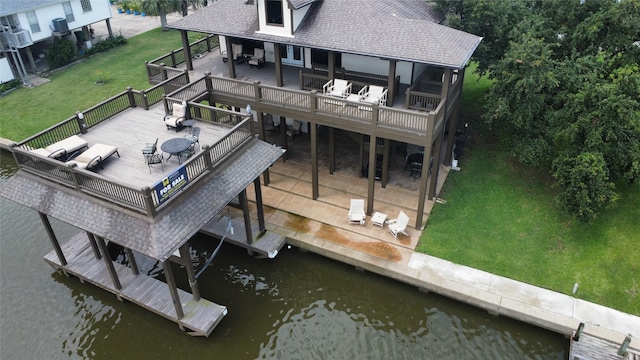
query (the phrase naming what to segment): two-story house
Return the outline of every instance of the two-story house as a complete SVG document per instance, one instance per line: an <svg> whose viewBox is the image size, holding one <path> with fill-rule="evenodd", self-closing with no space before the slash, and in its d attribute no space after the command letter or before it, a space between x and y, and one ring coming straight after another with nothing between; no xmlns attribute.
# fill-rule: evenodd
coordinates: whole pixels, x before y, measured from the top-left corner
<svg viewBox="0 0 640 360"><path fill-rule="evenodd" d="M425 198L434 199L440 164L451 165L457 127L458 109L465 66L483 38L441 25L444 16L436 10L434 3L420 0L387 1L383 0L220 0L168 26L183 31L183 46L188 49L188 31L219 35L220 48L228 66L227 71L216 76L252 81L244 72L243 62L256 65L273 64L271 77L275 86L287 88L292 82L283 80L288 73L295 72L296 89L334 95L328 89L334 79L348 80L348 90L339 94L340 99L302 104L298 98L273 106L273 98L264 97L251 99L223 88L213 90L210 95L214 99L243 109L248 102L259 114L278 118L290 125L295 120L302 123L301 129L311 134L312 153L317 153L317 128L321 126L343 130L355 135L361 147L359 167L369 178L367 213L373 213L374 191L374 178L379 178L385 187L387 179L390 147L400 144L409 158L420 165L417 171L421 173L421 186L417 204L416 228L421 228ZM315 200L318 196L318 171L314 167L313 192ZM373 87L381 90L377 96L369 96ZM187 68L192 69L191 56L186 56ZM372 104L370 98L379 100Z"/></svg>
<svg viewBox="0 0 640 360"><path fill-rule="evenodd" d="M111 32L109 20L112 15L108 1L96 0L3 0L0 6L0 60L4 69L11 68L11 73L3 72L1 81L5 82L14 78L20 78L26 83L27 71L37 72L36 60L42 51L35 53L34 48L41 49L38 45L56 36L63 37L73 35L73 41L84 45L90 39L89 25L101 21L106 21L110 36Z"/></svg>

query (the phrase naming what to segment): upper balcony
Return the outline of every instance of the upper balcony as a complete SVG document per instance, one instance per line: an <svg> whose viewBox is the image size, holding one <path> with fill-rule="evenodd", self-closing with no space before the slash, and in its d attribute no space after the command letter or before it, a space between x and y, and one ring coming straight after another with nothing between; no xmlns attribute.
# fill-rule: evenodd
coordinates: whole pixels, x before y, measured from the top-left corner
<svg viewBox="0 0 640 360"><path fill-rule="evenodd" d="M23 48L29 46L33 44L29 31L21 29L16 29L14 30L8 30L10 31L3 30L1 33L3 45L7 44L6 47L18 49Z"/></svg>

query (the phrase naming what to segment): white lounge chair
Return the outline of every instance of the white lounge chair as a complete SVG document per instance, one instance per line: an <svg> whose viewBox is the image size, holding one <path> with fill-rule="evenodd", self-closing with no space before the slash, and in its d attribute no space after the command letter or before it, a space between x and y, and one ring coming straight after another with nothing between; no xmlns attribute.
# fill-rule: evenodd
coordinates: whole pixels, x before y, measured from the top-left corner
<svg viewBox="0 0 640 360"><path fill-rule="evenodd" d="M388 89L385 89L384 87L373 85L369 85L364 87L359 91L358 95L360 95L360 101L369 103L374 104L378 104L382 106L386 106Z"/></svg>
<svg viewBox="0 0 640 360"><path fill-rule="evenodd" d="M186 113L187 107L186 102L183 101L181 104L175 103L172 106L172 114L169 114L164 117L164 122L168 129L175 128L177 132L182 127L182 123L186 120Z"/></svg>
<svg viewBox="0 0 640 360"><path fill-rule="evenodd" d="M333 96L344 98L347 98L351 92L352 84L346 80L340 79L333 79L325 83L323 87L323 92L328 95Z"/></svg>
<svg viewBox="0 0 640 360"><path fill-rule="evenodd" d="M350 207L348 215L350 225L351 224L357 224L364 225L366 216L364 208L364 199L351 199Z"/></svg>
<svg viewBox="0 0 640 360"><path fill-rule="evenodd" d="M398 233L404 234L405 236L409 236L406 232L406 228L409 222L409 217L401 210L397 219L391 220L388 221L388 228L393 235L396 240Z"/></svg>
<svg viewBox="0 0 640 360"><path fill-rule="evenodd" d="M58 159L63 161L70 157L73 153L82 149L88 147L88 143L77 135L73 135L69 137L48 146L44 148L32 149L31 151L39 155L52 158Z"/></svg>
<svg viewBox="0 0 640 360"><path fill-rule="evenodd" d="M260 48L255 48L254 51L254 55L247 61L251 68L252 66L256 66L256 68L260 68L264 65L265 61L265 50Z"/></svg>
<svg viewBox="0 0 640 360"><path fill-rule="evenodd" d="M90 169L98 165L103 168L102 162L107 158L116 153L120 157L116 147L97 143L90 147L90 148L79 155L72 160L65 162L70 165L83 169Z"/></svg>
<svg viewBox="0 0 640 360"><path fill-rule="evenodd" d="M287 126L287 131L286 129L287 136L291 137L293 142L295 137L301 134L301 128L302 124L299 120L294 120L294 122L292 126Z"/></svg>

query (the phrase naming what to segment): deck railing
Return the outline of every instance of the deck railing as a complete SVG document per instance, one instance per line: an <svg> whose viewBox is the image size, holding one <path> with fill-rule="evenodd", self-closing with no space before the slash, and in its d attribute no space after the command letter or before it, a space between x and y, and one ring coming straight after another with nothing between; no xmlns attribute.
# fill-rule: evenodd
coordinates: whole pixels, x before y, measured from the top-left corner
<svg viewBox="0 0 640 360"><path fill-rule="evenodd" d="M112 181L101 175L90 171L70 166L63 162L39 155L24 148L17 146L13 151L15 158L21 169L77 191L139 212L154 217L161 209L166 207L174 198L168 200L161 204L156 193L149 188L137 189ZM245 116L245 119L231 129L229 133L212 145L203 147L201 152L184 163L185 170L189 178L189 184L194 184L203 176L219 166L221 161L231 152L253 137L252 119ZM70 123L71 118L64 123ZM66 129L66 125L61 127Z"/></svg>
<svg viewBox="0 0 640 360"><path fill-rule="evenodd" d="M240 103L247 101L257 111L267 112L276 108L300 113L300 115L313 113L320 117L320 124L325 117L334 126L339 123L350 123L362 130L364 125L375 124L374 128L383 128L387 134L395 131L399 134L411 133L417 136L424 136L427 132L429 119L433 119L433 113L440 101L433 108L431 113L414 111L374 105L363 102L354 102L344 99L325 95L314 90L310 92L247 82L234 79L214 77L209 74L205 77L210 79L211 91L214 97L222 95L235 98Z"/></svg>
<svg viewBox="0 0 640 360"><path fill-rule="evenodd" d="M145 63L149 83L156 84L172 77L180 73L186 71L176 68L185 62L185 51L182 47ZM193 42L189 46L191 54L201 53L205 51L211 52L213 49L218 47L219 41L217 35L208 35L206 37Z"/></svg>

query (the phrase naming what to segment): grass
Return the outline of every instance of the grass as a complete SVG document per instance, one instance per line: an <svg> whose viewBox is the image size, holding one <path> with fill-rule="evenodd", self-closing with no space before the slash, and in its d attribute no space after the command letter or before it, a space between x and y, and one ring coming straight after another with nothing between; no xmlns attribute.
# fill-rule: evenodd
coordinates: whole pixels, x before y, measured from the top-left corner
<svg viewBox="0 0 640 360"><path fill-rule="evenodd" d="M436 204L416 250L427 254L566 294L571 294L574 283L580 283L576 297L640 316L640 205L640 185L617 184L622 198L592 223L583 223L560 212L553 200L554 192L550 175L541 169L523 167L511 159L506 152L498 146L479 118L483 93L491 85L486 79L478 82L476 77L467 72L463 97L463 120L470 123L470 135L461 163L462 171L450 173L440 197L447 200L447 204Z"/></svg>
<svg viewBox="0 0 640 360"><path fill-rule="evenodd" d="M22 88L0 98L0 137L20 141L71 116L77 111L82 111L124 90L129 86L137 90L150 88L146 75L144 62L158 57L182 46L179 33L175 31L162 32L159 28L128 39L127 44L93 56L79 63L51 74L50 82L33 88ZM107 75L108 81L102 85L95 85L99 72Z"/></svg>

